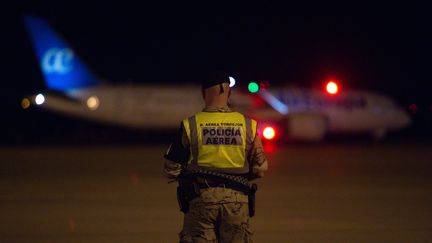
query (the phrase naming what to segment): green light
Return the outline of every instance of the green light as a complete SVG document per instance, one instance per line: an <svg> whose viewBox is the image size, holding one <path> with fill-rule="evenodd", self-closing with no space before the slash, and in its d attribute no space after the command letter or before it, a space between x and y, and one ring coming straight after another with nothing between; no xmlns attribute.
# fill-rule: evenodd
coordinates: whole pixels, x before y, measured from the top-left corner
<svg viewBox="0 0 432 243"><path fill-rule="evenodd" d="M259 90L259 86L258 84L254 82L250 82L248 85L248 88L249 92L254 93L258 92Z"/></svg>

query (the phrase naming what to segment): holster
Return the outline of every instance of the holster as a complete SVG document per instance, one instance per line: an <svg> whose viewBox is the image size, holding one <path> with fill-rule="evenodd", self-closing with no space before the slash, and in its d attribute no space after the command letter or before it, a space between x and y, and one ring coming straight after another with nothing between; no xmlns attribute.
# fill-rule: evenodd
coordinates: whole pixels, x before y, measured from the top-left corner
<svg viewBox="0 0 432 243"><path fill-rule="evenodd" d="M177 200L179 205L180 211L186 214L189 210L189 202L200 195L200 191L199 186L197 182L196 177L192 176L187 176L179 179L179 185L177 188Z"/></svg>
<svg viewBox="0 0 432 243"><path fill-rule="evenodd" d="M249 216L252 217L255 215L255 196L257 189L258 189L257 184L253 183L250 188L249 191L248 196Z"/></svg>

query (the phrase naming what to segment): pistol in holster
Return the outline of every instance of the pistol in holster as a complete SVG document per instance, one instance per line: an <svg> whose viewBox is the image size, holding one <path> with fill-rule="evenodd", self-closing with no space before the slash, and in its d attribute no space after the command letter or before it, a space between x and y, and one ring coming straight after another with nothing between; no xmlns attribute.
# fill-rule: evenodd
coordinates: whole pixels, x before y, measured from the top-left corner
<svg viewBox="0 0 432 243"><path fill-rule="evenodd" d="M180 211L186 214L189 210L189 202L200 195L200 190L196 177L192 175L181 175L178 180L179 184L177 188L177 199L180 209Z"/></svg>
<svg viewBox="0 0 432 243"><path fill-rule="evenodd" d="M252 217L255 215L255 196L257 189L258 189L257 184L253 183L254 184L251 184L248 195L248 200L249 212L249 216Z"/></svg>

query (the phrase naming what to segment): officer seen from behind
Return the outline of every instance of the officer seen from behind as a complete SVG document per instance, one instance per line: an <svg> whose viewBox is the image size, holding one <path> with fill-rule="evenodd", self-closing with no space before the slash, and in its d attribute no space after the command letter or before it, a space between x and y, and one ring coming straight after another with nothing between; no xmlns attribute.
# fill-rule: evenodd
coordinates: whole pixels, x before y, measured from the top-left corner
<svg viewBox="0 0 432 243"><path fill-rule="evenodd" d="M232 111L228 106L228 100L231 94L228 75L217 74L202 84L202 93L205 103L205 108L200 112L182 121L179 133L174 139L165 155L166 161L164 167L165 174L171 179L176 179L179 183L177 193L180 209L184 214L183 228L179 235L181 242L252 242L251 237L252 233L249 222L255 211L255 192L257 188L256 184L250 184L251 180L262 177L267 168L267 163L259 136L257 134L257 122L237 112Z"/></svg>

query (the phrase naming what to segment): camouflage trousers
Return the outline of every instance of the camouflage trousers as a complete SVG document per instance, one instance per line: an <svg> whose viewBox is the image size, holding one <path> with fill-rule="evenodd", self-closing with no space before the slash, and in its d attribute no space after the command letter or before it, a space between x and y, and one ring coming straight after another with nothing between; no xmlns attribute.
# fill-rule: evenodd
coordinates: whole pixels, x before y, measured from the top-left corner
<svg viewBox="0 0 432 243"><path fill-rule="evenodd" d="M180 239L180 243L199 242L219 242L223 243L248 242L252 242L251 238L252 234L249 223L248 201L248 197L242 193L228 188L218 187L214 187L201 190L201 195L190 202L189 212L184 215L184 219L183 228L179 235Z"/></svg>

